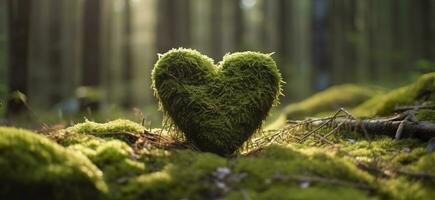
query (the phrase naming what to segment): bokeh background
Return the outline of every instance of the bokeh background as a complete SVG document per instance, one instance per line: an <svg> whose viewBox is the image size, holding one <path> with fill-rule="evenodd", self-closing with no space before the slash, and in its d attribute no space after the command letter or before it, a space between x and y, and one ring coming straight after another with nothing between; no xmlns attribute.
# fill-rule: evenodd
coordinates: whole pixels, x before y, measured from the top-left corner
<svg viewBox="0 0 435 200"><path fill-rule="evenodd" d="M217 62L227 53L247 50L272 53L286 81L282 105L298 101L329 86L345 83L355 83L367 85L377 85L388 88L400 86L414 80L418 75L435 70L435 1L429 0L32 0L0 0L0 103L1 123L20 123L24 126L45 123L70 123L84 119L107 120L120 117L142 119L154 126L159 126L161 119L151 87L150 73L159 54L178 47L194 48L213 58Z"/></svg>

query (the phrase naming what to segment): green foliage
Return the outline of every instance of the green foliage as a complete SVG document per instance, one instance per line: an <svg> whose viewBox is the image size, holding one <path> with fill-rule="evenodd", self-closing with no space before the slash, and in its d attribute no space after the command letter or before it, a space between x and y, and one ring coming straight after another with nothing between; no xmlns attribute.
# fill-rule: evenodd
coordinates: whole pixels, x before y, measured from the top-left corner
<svg viewBox="0 0 435 200"><path fill-rule="evenodd" d="M410 85L396 89L384 95L380 95L368 100L354 109L352 112L356 115L362 117L385 116L393 114L396 106L407 106L412 105L418 103L423 103L425 102L435 106L435 72L429 73L422 76L414 83Z"/></svg>
<svg viewBox="0 0 435 200"><path fill-rule="evenodd" d="M224 155L233 153L237 149L259 128L273 104L277 104L281 89L281 75L270 55L253 52L244 52L225 55L222 62L217 66L213 65L213 60L194 50L180 48L172 50L160 56L152 72L153 88L163 110L172 121L185 135L187 139L200 149Z"/></svg>
<svg viewBox="0 0 435 200"><path fill-rule="evenodd" d="M0 195L1 199L96 199L101 198L107 187L103 180L101 171L84 156L67 150L51 141L34 133L20 129L0 127Z"/></svg>

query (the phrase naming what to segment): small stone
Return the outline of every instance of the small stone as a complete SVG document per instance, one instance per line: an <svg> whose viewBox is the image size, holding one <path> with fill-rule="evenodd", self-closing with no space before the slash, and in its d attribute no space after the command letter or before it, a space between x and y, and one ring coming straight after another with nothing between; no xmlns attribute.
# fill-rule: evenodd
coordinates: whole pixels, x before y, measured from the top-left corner
<svg viewBox="0 0 435 200"><path fill-rule="evenodd" d="M299 186L304 189L309 187L310 186L310 182L308 181L304 181L300 182Z"/></svg>

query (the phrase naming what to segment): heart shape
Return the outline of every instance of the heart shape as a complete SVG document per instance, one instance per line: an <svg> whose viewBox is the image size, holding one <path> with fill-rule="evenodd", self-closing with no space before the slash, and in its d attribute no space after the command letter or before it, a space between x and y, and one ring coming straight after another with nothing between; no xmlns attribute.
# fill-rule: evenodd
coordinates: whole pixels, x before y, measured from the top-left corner
<svg viewBox="0 0 435 200"><path fill-rule="evenodd" d="M232 153L236 150L259 128L272 106L278 104L278 98L281 93L281 75L274 61L269 54L265 54L254 52L243 52L224 55L223 61L217 66L213 64L213 60L195 50L179 48L171 50L160 56L154 67L152 74L153 87L157 98L164 113L168 116L178 129L183 132L187 140L203 151L213 152L222 155L227 155Z"/></svg>

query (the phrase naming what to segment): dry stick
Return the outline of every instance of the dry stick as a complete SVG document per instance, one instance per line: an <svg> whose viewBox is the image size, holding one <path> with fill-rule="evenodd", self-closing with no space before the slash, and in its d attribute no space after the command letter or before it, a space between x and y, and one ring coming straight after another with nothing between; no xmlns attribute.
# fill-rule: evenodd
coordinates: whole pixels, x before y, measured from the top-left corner
<svg viewBox="0 0 435 200"><path fill-rule="evenodd" d="M312 134L318 131L324 127L325 126L329 124L333 123L333 122L341 112L345 112L343 110L345 109L341 109L337 111L333 116L326 120L318 126L318 127L313 130L309 132L301 138L302 142L308 137ZM325 138L320 138L323 140L328 140ZM309 122L307 122L311 124L313 123ZM328 143L331 143L329 140Z"/></svg>
<svg viewBox="0 0 435 200"><path fill-rule="evenodd" d="M410 117L410 115L409 115L404 118L406 119L403 119L400 123L398 127L395 135L395 139L398 140L401 138L405 124L406 123L407 123Z"/></svg>
<svg viewBox="0 0 435 200"><path fill-rule="evenodd" d="M358 125L361 129L365 136L367 140L370 140L370 137L365 127L362 123L359 123ZM340 110L344 112L354 120L358 120L356 121L361 122L361 120L357 118L345 109L344 108L340 108Z"/></svg>
<svg viewBox="0 0 435 200"><path fill-rule="evenodd" d="M366 130L371 132L390 136L395 137L398 129L401 123L403 124L400 132L400 137L415 137L420 139L426 141L430 139L435 136L435 123L427 122L402 123L402 121L386 121L372 120L361 120L361 124L366 128ZM351 127L355 127L357 132L362 132L361 128L358 126L358 122L355 120L352 120L344 122ZM342 119L335 120L338 122L342 121Z"/></svg>

